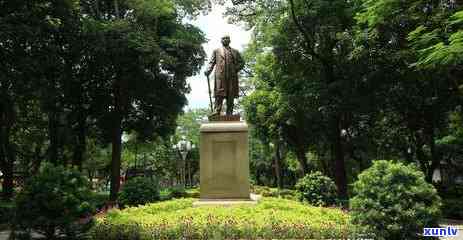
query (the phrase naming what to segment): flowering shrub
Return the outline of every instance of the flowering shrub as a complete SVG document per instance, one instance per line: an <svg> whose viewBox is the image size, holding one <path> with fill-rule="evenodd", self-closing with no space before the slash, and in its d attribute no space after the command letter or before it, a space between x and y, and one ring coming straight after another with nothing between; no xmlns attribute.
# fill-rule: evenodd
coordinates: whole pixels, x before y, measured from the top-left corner
<svg viewBox="0 0 463 240"><path fill-rule="evenodd" d="M256 205L247 205L228 207L192 207L193 199L180 199L120 210L110 211L105 217L98 219L96 224L90 232L90 238L95 240L138 239L263 239L345 239L355 234L355 229L350 223L349 216L340 209L315 207L305 205L296 201L273 198L264 198Z"/></svg>

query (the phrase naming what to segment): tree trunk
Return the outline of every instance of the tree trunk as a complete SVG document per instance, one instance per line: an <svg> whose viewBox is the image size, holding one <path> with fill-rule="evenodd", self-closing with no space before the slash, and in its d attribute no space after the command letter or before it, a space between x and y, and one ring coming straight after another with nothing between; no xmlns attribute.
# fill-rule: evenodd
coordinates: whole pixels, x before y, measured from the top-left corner
<svg viewBox="0 0 463 240"><path fill-rule="evenodd" d="M100 16L99 0L95 0L94 3L95 13L96 19L100 20L101 16L100 18L101 14Z"/></svg>
<svg viewBox="0 0 463 240"><path fill-rule="evenodd" d="M84 154L86 150L86 119L83 107L79 107L79 117L78 121L77 138L77 143L74 150L74 155L72 165L77 166L80 171L82 170L82 165L84 161Z"/></svg>
<svg viewBox="0 0 463 240"><path fill-rule="evenodd" d="M275 147L275 155L274 159L275 173L277 182L277 186L280 190L283 187L281 175L281 164L280 166L281 160L281 147L279 142L276 142Z"/></svg>
<svg viewBox="0 0 463 240"><path fill-rule="evenodd" d="M299 145L297 146L296 147L296 156L298 161L301 165L303 173L304 176L309 173L310 170L307 161L306 152L304 148Z"/></svg>
<svg viewBox="0 0 463 240"><path fill-rule="evenodd" d="M3 198L8 200L12 198L13 197L14 189L14 153L10 152L8 159L2 167L3 176L3 180L2 189Z"/></svg>
<svg viewBox="0 0 463 240"><path fill-rule="evenodd" d="M303 175L304 177L310 171L306 156L306 146L304 142L304 138L307 136L304 136L300 129L301 129L300 125L286 125L284 129L283 130L287 136L287 139L292 148L296 155L296 157L302 169ZM300 122L300 124L305 124L302 122Z"/></svg>
<svg viewBox="0 0 463 240"><path fill-rule="evenodd" d="M431 183L432 183L432 180L433 174L435 170L440 168L440 158L436 150L434 138L435 136L433 127L431 127L429 135L429 143L431 154L431 165L426 175L426 180Z"/></svg>
<svg viewBox="0 0 463 240"><path fill-rule="evenodd" d="M50 144L49 149L49 161L54 164L58 164L58 124L57 115L56 111L53 110L48 113L48 128Z"/></svg>
<svg viewBox="0 0 463 240"><path fill-rule="evenodd" d="M429 168L428 160L424 151L423 152L423 147L425 144L422 138L418 132L415 132L416 147L415 151L417 160L418 160L421 171L425 174L427 174L429 170L430 166Z"/></svg>
<svg viewBox="0 0 463 240"><path fill-rule="evenodd" d="M343 199L347 199L348 195L347 190L347 182L345 166L344 151L342 142L340 118L338 117L335 122L336 125L335 128L336 129L333 149L334 151L335 182L337 186L338 196Z"/></svg>
<svg viewBox="0 0 463 240"><path fill-rule="evenodd" d="M112 136L112 151L111 172L110 195L110 201L116 201L117 199L120 186L120 178L121 158L122 144L121 140L122 132L122 118L120 112L116 109L115 115L113 131Z"/></svg>
<svg viewBox="0 0 463 240"><path fill-rule="evenodd" d="M8 94L3 92L2 94L4 98L0 104L0 166L3 173L3 181L2 185L3 193L3 198L8 200L12 198L14 190L13 177L13 170L15 158L15 153L11 145L11 141L10 136L11 129L15 120L15 112L12 101Z"/></svg>
<svg viewBox="0 0 463 240"><path fill-rule="evenodd" d="M119 4L118 0L114 0L114 5L116 18L119 19L121 15L120 16Z"/></svg>
<svg viewBox="0 0 463 240"><path fill-rule="evenodd" d="M1 168L3 175L2 189L3 199L11 199L13 195L14 190L13 175L13 169L14 165L15 155L10 143L10 136L9 129L4 129L10 127L6 126L2 130L1 137L2 139L0 143L0 158Z"/></svg>
<svg viewBox="0 0 463 240"><path fill-rule="evenodd" d="M116 201L117 199L120 186L120 176L121 160L122 144L121 140L122 134L122 129L123 109L124 109L123 102L124 104L123 97L120 80L115 80L113 92L114 94L114 114L112 134L112 153L111 170L110 197L110 201Z"/></svg>

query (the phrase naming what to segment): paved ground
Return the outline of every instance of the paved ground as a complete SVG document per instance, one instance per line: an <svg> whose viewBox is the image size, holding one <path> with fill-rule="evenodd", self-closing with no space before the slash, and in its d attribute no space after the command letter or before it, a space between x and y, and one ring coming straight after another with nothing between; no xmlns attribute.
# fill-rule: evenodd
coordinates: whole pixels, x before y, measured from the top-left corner
<svg viewBox="0 0 463 240"><path fill-rule="evenodd" d="M455 227L458 229L458 235L455 237L450 237L442 238L440 239L447 240L463 240L463 220L444 220L441 224L442 227L450 226Z"/></svg>
<svg viewBox="0 0 463 240"><path fill-rule="evenodd" d="M0 240L7 240L9 239L10 231L1 231L0 234ZM32 237L33 235L34 239L43 239L43 236L38 234L34 234L33 232Z"/></svg>

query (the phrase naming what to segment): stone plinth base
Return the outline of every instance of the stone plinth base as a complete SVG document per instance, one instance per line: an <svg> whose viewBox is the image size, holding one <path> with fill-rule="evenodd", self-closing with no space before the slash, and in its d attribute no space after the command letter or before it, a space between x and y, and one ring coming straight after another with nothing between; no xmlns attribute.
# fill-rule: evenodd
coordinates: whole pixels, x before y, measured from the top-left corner
<svg viewBox="0 0 463 240"><path fill-rule="evenodd" d="M261 197L260 195L250 194L250 198L248 199L201 199L193 203L193 207L210 206L221 206L228 207L226 206L245 205L256 205Z"/></svg>
<svg viewBox="0 0 463 240"><path fill-rule="evenodd" d="M244 122L211 122L202 124L200 130L201 133L200 138L201 143L200 150L200 198L208 201L213 200L250 200L249 171L248 146L248 125Z"/></svg>

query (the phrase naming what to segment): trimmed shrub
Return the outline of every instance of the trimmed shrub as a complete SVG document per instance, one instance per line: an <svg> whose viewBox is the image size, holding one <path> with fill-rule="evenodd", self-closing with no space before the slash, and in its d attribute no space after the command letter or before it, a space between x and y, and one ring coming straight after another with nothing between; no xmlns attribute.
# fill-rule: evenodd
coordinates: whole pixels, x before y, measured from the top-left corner
<svg viewBox="0 0 463 240"><path fill-rule="evenodd" d="M11 222L14 216L15 205L14 202L6 201L0 201L0 229L3 229L8 227L8 226Z"/></svg>
<svg viewBox="0 0 463 240"><path fill-rule="evenodd" d="M97 220L97 225L89 232L90 239L97 240L140 239L148 240L155 239L345 239L349 238L354 239L356 235L354 226L350 222L348 214L338 209L332 208L325 208L309 206L296 201L287 200L279 198L262 198L257 205L245 205L229 207L215 207L211 206L195 207L191 206L196 199L184 198L141 206L136 208L129 208L122 210L112 210L104 217Z"/></svg>
<svg viewBox="0 0 463 240"><path fill-rule="evenodd" d="M367 231L375 234L377 239L419 239L420 235L423 231L423 227L436 227L440 214L440 210L441 202L436 190L433 186L425 181L424 175L415 165L406 165L389 161L382 160L373 162L373 166L361 173L354 185L354 191L355 195L351 200L351 210L353 222L365 227Z"/></svg>
<svg viewBox="0 0 463 240"><path fill-rule="evenodd" d="M171 188L171 190L170 194L171 198L182 198L187 196L187 193L184 187L179 185L180 186L175 186Z"/></svg>
<svg viewBox="0 0 463 240"><path fill-rule="evenodd" d="M118 198L118 202L122 208L123 207L143 205L147 203L155 202L160 200L160 194L158 184L154 179L147 177L135 177L130 179L123 185Z"/></svg>
<svg viewBox="0 0 463 240"><path fill-rule="evenodd" d="M458 219L463 219L463 186L456 184L444 184L440 182L438 183L434 183L439 195L442 199L442 213L445 218Z"/></svg>
<svg viewBox="0 0 463 240"><path fill-rule="evenodd" d="M294 200L299 200L300 196L298 195L300 195L297 191L289 189L283 189L273 188L266 186L251 185L251 189L250 189L252 193L260 195L264 197L280 197L285 199Z"/></svg>
<svg viewBox="0 0 463 240"><path fill-rule="evenodd" d="M92 192L92 193L90 196L89 200L96 209L97 210L102 208L105 207L108 201L109 197L109 193L96 192Z"/></svg>
<svg viewBox="0 0 463 240"><path fill-rule="evenodd" d="M278 196L278 190L277 188L273 188L266 186L251 185L251 191L256 194L258 194L264 197L274 197Z"/></svg>
<svg viewBox="0 0 463 240"><path fill-rule="evenodd" d="M172 199L171 194L171 189L167 188L165 188L160 190L160 201L165 201L170 200Z"/></svg>
<svg viewBox="0 0 463 240"><path fill-rule="evenodd" d="M463 198L463 187L462 185L454 184L449 185L440 183L434 183L434 185L436 188L441 198L453 198L451 199L458 198Z"/></svg>
<svg viewBox="0 0 463 240"><path fill-rule="evenodd" d="M311 173L300 179L298 181L295 187L300 194L301 201L304 201L316 206L328 206L336 204L337 194L337 189L335 184L328 176L324 176L321 172L317 171Z"/></svg>
<svg viewBox="0 0 463 240"><path fill-rule="evenodd" d="M288 189L282 189L278 191L278 196L285 199L295 200L299 200L300 199L300 195L297 191Z"/></svg>
<svg viewBox="0 0 463 240"><path fill-rule="evenodd" d="M446 218L456 219L463 220L463 198L451 198L447 199L443 199L442 202L443 204L441 209L443 214Z"/></svg>
<svg viewBox="0 0 463 240"><path fill-rule="evenodd" d="M192 189L187 189L186 192L186 197L191 198L199 198L200 196L200 192L199 188L190 188Z"/></svg>
<svg viewBox="0 0 463 240"><path fill-rule="evenodd" d="M58 234L64 234L70 237L76 237L87 230L90 226L91 221L85 224L77 222L79 219L90 216L94 208L89 200L91 195L89 182L78 171L60 166L54 166L50 164L45 164L37 175L32 177L26 184L24 188L17 196L16 201L15 229L27 232L31 230L45 235L48 239L52 239Z"/></svg>

